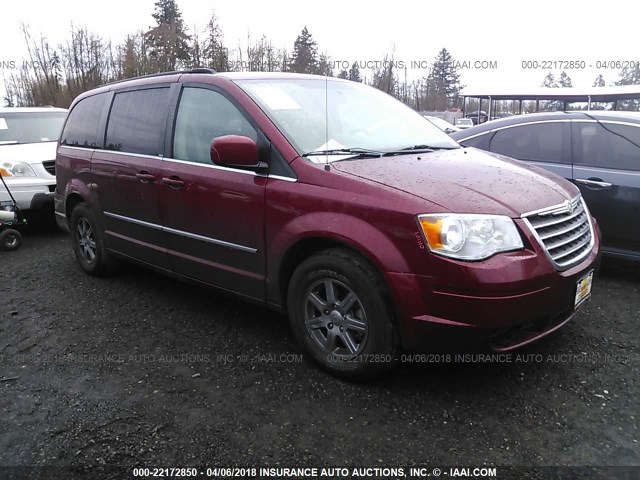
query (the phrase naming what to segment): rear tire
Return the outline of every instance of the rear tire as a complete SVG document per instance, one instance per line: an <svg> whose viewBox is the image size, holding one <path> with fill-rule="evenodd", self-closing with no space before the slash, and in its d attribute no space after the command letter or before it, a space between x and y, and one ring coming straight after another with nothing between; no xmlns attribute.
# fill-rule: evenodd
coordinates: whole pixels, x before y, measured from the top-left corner
<svg viewBox="0 0 640 480"><path fill-rule="evenodd" d="M319 253L305 260L295 271L290 282L288 292L288 310L291 327L298 341L304 346L311 358L324 369L337 376L354 380L364 380L381 374L397 364L397 339L393 311L382 278L365 259L345 249L331 249Z"/></svg>
<svg viewBox="0 0 640 480"><path fill-rule="evenodd" d="M104 276L116 270L117 266L117 262L109 253L106 249L104 243L104 234L99 228L97 222L93 213L85 202L76 205L73 210L71 215L70 228L72 239L73 250L77 260L84 271L91 276Z"/></svg>
<svg viewBox="0 0 640 480"><path fill-rule="evenodd" d="M6 251L12 251L17 250L20 246L22 242L22 236L20 232L14 229L7 229L0 232L0 248Z"/></svg>

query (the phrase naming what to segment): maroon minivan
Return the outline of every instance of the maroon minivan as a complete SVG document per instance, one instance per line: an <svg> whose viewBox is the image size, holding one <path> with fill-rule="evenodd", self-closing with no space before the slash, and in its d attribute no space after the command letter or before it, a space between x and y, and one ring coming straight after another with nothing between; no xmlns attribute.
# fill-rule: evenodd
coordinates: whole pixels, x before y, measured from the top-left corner
<svg viewBox="0 0 640 480"><path fill-rule="evenodd" d="M108 274L123 258L287 312L294 333L314 360L333 373L352 378L372 376L397 363L400 351L433 351L449 339L487 345L497 351L507 351L535 341L565 325L591 293L592 279L600 248L599 231L576 187L553 174L502 156L460 146L416 112L382 92L356 82L308 75L252 73L219 73L200 69L149 76L113 83L80 95L71 106L57 152L55 207L60 226L71 231L73 247L79 264L90 276Z"/></svg>

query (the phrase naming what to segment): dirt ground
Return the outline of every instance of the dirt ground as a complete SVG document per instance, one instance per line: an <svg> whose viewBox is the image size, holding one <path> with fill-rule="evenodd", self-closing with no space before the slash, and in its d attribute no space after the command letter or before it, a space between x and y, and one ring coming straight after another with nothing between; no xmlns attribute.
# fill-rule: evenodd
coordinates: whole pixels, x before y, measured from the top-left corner
<svg viewBox="0 0 640 480"><path fill-rule="evenodd" d="M325 465L342 466L455 465L542 466L549 465L640 466L640 294L640 270L608 263L594 285L593 297L562 333L525 350L508 362L471 361L403 364L389 376L369 384L352 384L327 375L310 364L296 345L283 316L132 266L110 279L91 278L82 273L72 253L68 236L52 227L27 233L20 251L0 253L0 465L5 466L230 466Z"/></svg>

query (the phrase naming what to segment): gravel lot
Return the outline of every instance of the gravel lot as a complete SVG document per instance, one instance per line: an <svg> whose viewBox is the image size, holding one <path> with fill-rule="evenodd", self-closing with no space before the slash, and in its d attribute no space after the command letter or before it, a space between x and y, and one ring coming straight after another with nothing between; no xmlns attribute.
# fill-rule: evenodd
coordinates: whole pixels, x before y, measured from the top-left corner
<svg viewBox="0 0 640 480"><path fill-rule="evenodd" d="M0 255L0 465L146 465L150 466L229 465L326 465L339 466L446 465L640 465L640 335L640 270L608 264L594 284L594 296L562 333L525 350L508 362L452 362L405 364L385 378L370 384L352 384L327 376L304 359L287 327L286 319L268 311L134 267L106 280L84 276L72 255L68 236L52 227L26 233L22 249Z"/></svg>

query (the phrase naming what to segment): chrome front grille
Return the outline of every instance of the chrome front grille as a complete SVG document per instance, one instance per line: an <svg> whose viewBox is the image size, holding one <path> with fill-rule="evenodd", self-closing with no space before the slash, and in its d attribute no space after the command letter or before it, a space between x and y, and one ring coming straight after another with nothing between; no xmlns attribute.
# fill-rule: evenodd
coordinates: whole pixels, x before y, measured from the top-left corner
<svg viewBox="0 0 640 480"><path fill-rule="evenodd" d="M51 161L46 161L42 162L45 169L49 174L55 176L55 160L49 160Z"/></svg>
<svg viewBox="0 0 640 480"><path fill-rule="evenodd" d="M549 257L559 269L564 269L576 264L587 256L591 250L593 243L593 229L588 211L580 195L571 200L564 203L526 214L522 216Z"/></svg>

